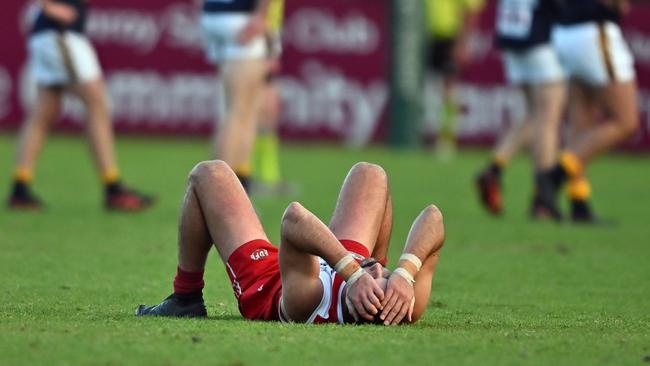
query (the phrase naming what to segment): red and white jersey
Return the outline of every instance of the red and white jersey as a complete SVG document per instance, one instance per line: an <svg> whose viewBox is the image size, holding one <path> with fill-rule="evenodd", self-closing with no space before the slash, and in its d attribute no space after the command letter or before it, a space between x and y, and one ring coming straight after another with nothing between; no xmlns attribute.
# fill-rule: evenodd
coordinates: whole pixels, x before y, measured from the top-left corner
<svg viewBox="0 0 650 366"><path fill-rule="evenodd" d="M345 299L342 299L345 282L341 276L321 258L319 258L320 266L320 272L319 277L323 285L323 296L319 305L314 311L306 323L335 323L344 324L344 319L342 306L345 306Z"/></svg>
<svg viewBox="0 0 650 366"><path fill-rule="evenodd" d="M319 277L323 286L323 295L319 304L305 323L313 324L332 323L337 323L342 324L345 322L343 314L343 306L347 306L343 297L343 291L346 283L340 275L323 259L319 257L320 270ZM340 240L343 245L355 258L359 262L369 256L368 250L362 244L349 240ZM279 303L278 310L279 319L283 322L289 321L283 314L281 302ZM279 302L283 301L279 298Z"/></svg>

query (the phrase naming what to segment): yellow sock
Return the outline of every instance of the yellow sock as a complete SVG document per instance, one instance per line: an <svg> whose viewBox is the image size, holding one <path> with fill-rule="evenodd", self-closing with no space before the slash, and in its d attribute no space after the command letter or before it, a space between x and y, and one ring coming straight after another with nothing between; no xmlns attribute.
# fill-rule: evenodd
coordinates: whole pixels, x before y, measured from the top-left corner
<svg viewBox="0 0 650 366"><path fill-rule="evenodd" d="M567 193L570 199L573 200L587 201L591 195L591 186L586 178L580 177L582 178L571 179L568 184L567 189Z"/></svg>
<svg viewBox="0 0 650 366"><path fill-rule="evenodd" d="M279 162L279 144L277 135L271 131L261 132L256 140L254 153L255 153L256 168L257 175L259 180L265 183L278 183L281 178Z"/></svg>
<svg viewBox="0 0 650 366"><path fill-rule="evenodd" d="M250 177L250 176L252 172L252 168L250 163L246 163L235 167L233 169L236 175L242 177Z"/></svg>
<svg viewBox="0 0 650 366"><path fill-rule="evenodd" d="M504 168L507 165L508 161L507 159L503 157L498 155L494 155L492 159L492 163L500 168Z"/></svg>
<svg viewBox="0 0 650 366"><path fill-rule="evenodd" d="M570 152L563 152L560 156L560 164L567 173L569 178L573 178L581 176L583 172L583 164L576 155Z"/></svg>
<svg viewBox="0 0 650 366"><path fill-rule="evenodd" d="M108 185L109 184L115 183L119 181L120 177L119 171L116 169L113 169L102 172L101 177L103 183Z"/></svg>
<svg viewBox="0 0 650 366"><path fill-rule="evenodd" d="M27 184L31 183L32 179L33 179L33 175L32 171L29 170L24 168L16 168L14 172L14 179L19 182Z"/></svg>

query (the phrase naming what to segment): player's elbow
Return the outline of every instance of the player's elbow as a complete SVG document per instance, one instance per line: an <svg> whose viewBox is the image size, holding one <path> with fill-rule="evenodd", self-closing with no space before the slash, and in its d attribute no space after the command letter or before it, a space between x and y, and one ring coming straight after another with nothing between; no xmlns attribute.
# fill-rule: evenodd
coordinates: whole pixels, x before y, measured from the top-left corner
<svg viewBox="0 0 650 366"><path fill-rule="evenodd" d="M431 204L424 208L424 213L427 217L430 220L437 224L442 225L443 223L443 216L441 211L436 205L432 204Z"/></svg>
<svg viewBox="0 0 650 366"><path fill-rule="evenodd" d="M387 175L384 169L380 165L366 162L357 162L351 169L351 174L358 174L368 178L374 182L387 182Z"/></svg>
<svg viewBox="0 0 650 366"><path fill-rule="evenodd" d="M197 164L190 172L189 176L189 180L190 184L200 184L205 182L209 182L214 180L218 180L222 179L225 175L230 173L231 171L230 167L224 161L218 160L214 160L212 161L204 161Z"/></svg>
<svg viewBox="0 0 650 366"><path fill-rule="evenodd" d="M434 251L438 250L443 246L445 239L445 232L442 212L440 210L436 205L430 204L422 212L421 216L426 223L427 227L429 227L434 238L436 243Z"/></svg>
<svg viewBox="0 0 650 366"><path fill-rule="evenodd" d="M302 221L305 216L306 209L298 202L294 201L289 204L284 213L282 217L281 226L282 232L285 233L297 225Z"/></svg>

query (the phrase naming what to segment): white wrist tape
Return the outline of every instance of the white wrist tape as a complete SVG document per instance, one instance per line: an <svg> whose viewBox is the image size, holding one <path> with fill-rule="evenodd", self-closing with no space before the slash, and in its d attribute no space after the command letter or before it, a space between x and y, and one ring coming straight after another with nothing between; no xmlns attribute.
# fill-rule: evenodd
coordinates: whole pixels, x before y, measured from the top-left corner
<svg viewBox="0 0 650 366"><path fill-rule="evenodd" d="M346 283L349 289L362 275L363 275L367 272L361 268L360 267L357 271L352 274L346 282Z"/></svg>
<svg viewBox="0 0 650 366"><path fill-rule="evenodd" d="M351 254L347 254L347 255L337 262L334 268L335 271L340 274L343 269L349 264L355 260L353 255Z"/></svg>
<svg viewBox="0 0 650 366"><path fill-rule="evenodd" d="M412 285L415 283L414 277L405 269L401 267L397 267L393 272L393 274L399 275L405 279Z"/></svg>
<svg viewBox="0 0 650 366"><path fill-rule="evenodd" d="M410 253L405 253L400 256L399 260L405 260L411 262L416 268L418 272L422 268L422 263L420 259L415 255Z"/></svg>

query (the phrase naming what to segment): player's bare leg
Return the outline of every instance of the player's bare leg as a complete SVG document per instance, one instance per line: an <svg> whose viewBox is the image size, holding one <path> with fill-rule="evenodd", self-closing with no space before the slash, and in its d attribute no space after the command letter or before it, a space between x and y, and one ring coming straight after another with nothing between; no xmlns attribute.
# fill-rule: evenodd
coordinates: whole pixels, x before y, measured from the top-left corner
<svg viewBox="0 0 650 366"><path fill-rule="evenodd" d="M398 268L391 275L383 304L385 308L380 318L387 324L398 324L403 321L414 322L420 318L426 309L431 292L432 278L439 258L439 254L444 242L445 234L442 214L436 206L430 205L421 212L414 222L409 232ZM399 272L400 271L414 277L412 287ZM406 256L415 256L415 260L420 262L421 267L417 268L411 259L404 259ZM414 305L409 300L409 292L414 298ZM411 312L410 320L407 315Z"/></svg>
<svg viewBox="0 0 650 366"><path fill-rule="evenodd" d="M595 125L590 129L570 143L568 149L576 155L583 165L587 165L595 156L616 146L635 133L639 126L637 94L636 81L621 83L615 83L595 89L596 101L604 108L606 122Z"/></svg>
<svg viewBox="0 0 650 366"><path fill-rule="evenodd" d="M341 240L353 240L367 247L369 253L374 253L375 246L381 233L381 246L387 246L391 229L392 208L389 203L388 180L385 170L378 165L362 162L354 165L346 177L339 195L329 226L336 237ZM386 209L390 210L387 218Z"/></svg>
<svg viewBox="0 0 650 366"><path fill-rule="evenodd" d="M202 298L203 274L208 254L213 244L216 248L223 262L227 263L228 259L233 252L242 245L256 239L268 240L266 235L252 205L238 179L230 167L224 161L209 161L198 164L190 174L179 221L178 254L178 267L174 285L174 293L159 305L150 307L139 306L136 315L191 316L206 316Z"/></svg>
<svg viewBox="0 0 650 366"><path fill-rule="evenodd" d="M533 162L536 170L545 170L551 168L557 159L557 152L559 144L559 129L565 105L566 93L565 83L557 82L543 84L533 88L533 103L534 107L533 118L534 126L532 134L536 139L531 139L532 143L532 148Z"/></svg>
<svg viewBox="0 0 650 366"><path fill-rule="evenodd" d="M215 130L214 143L214 156L228 163L235 171L247 190L250 173L250 162L253 145L255 138L257 123L262 95L263 80L266 69L264 60L247 59L245 60L229 60L222 64L223 107L222 120L219 127Z"/></svg>
<svg viewBox="0 0 650 366"><path fill-rule="evenodd" d="M531 140L532 155L535 172L535 186L536 190L531 209L531 217L538 219L558 219L561 215L553 199L554 184L544 173L553 166L557 160L559 141L559 128L566 100L566 89L563 82L541 84L534 88L533 96L535 109L533 119L534 123L533 134L535 138Z"/></svg>
<svg viewBox="0 0 650 366"><path fill-rule="evenodd" d="M557 182L558 187L567 179L569 184L568 190L572 205L572 220L579 222L591 222L595 220L588 203L591 193L591 188L586 176L586 169L589 163L599 154L621 143L638 129L639 123L637 112L636 85L635 81L620 83L615 83L602 87L592 87L572 81L571 90L570 121L574 126L572 135L565 152L561 155L558 165L548 173ZM597 124L594 120L601 116L595 113L596 107L603 112L605 121Z"/></svg>
<svg viewBox="0 0 650 366"><path fill-rule="evenodd" d="M22 125L16 150L15 167L13 188L8 201L9 207L20 209L39 209L42 205L40 201L31 191L30 186L34 173L37 159L46 139L50 127L60 114L63 90L59 87L48 87L40 86L37 97L31 117Z"/></svg>
<svg viewBox="0 0 650 366"><path fill-rule="evenodd" d="M105 188L105 204L107 209L125 211L137 211L149 207L153 202L153 198L134 191L121 184L120 175L116 160L114 146L114 138L104 81L100 78L95 80L77 84L72 89L80 98L86 107L87 119L87 128L86 132L90 148L95 164Z"/></svg>
<svg viewBox="0 0 650 366"><path fill-rule="evenodd" d="M100 78L96 80L82 83L74 87L74 90L86 107L86 114L88 122L86 131L89 142L90 148L95 164L101 175L118 175L118 169L115 157L114 144L114 137L110 119L104 83Z"/></svg>
<svg viewBox="0 0 650 366"><path fill-rule="evenodd" d="M534 88L527 85L521 85L520 89L525 101L526 115L520 122L511 126L506 133L500 140L494 150L490 164L480 172L476 178L476 186L478 190L480 201L490 214L500 215L503 209L502 186L501 181L502 172L515 154L520 151L523 146L528 146L534 129L535 107L535 101Z"/></svg>

